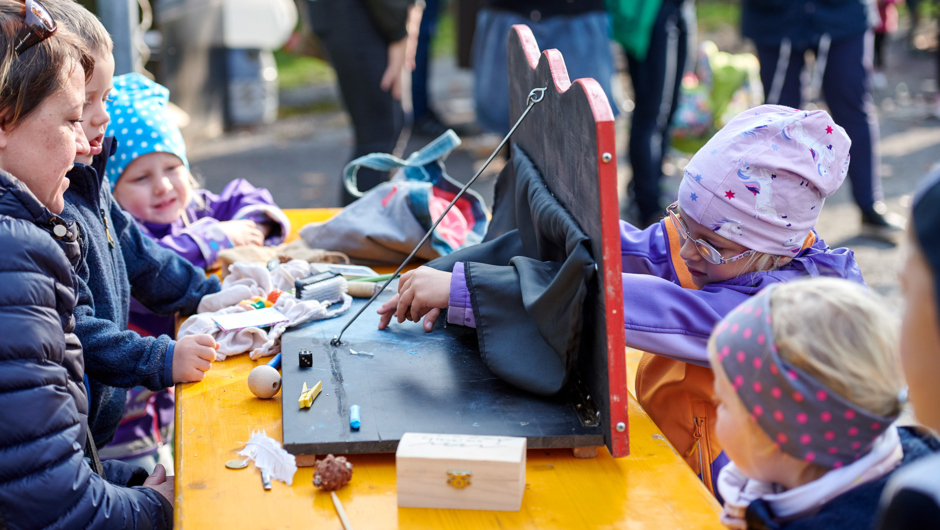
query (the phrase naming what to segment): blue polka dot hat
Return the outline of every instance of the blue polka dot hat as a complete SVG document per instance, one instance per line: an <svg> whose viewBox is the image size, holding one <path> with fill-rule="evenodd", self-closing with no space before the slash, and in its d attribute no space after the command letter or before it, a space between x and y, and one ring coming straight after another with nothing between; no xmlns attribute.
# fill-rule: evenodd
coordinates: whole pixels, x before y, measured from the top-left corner
<svg viewBox="0 0 940 530"><path fill-rule="evenodd" d="M107 176L113 188L129 163L139 157L154 152L167 152L178 156L188 170L189 168L184 141L181 133L172 116L168 111L169 93L168 89L137 73L131 73L114 77L113 82L114 87L107 108L111 118L106 135L115 137L118 147L116 153L110 157L107 167Z"/></svg>

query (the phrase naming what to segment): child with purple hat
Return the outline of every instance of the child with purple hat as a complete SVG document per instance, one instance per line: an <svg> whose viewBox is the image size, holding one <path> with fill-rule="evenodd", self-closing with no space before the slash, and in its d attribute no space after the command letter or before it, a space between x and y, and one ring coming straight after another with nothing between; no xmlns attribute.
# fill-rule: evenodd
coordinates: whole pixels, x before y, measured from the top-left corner
<svg viewBox="0 0 940 530"><path fill-rule="evenodd" d="M714 435L713 377L707 361L706 343L716 323L733 309L768 285L806 277L831 276L864 283L850 249L830 249L813 230L825 199L838 189L848 172L850 139L825 111L801 111L786 107L765 105L748 110L734 118L695 155L686 168L677 201L667 209L667 218L644 230L620 221L625 338L627 345L646 352L636 374L637 399L710 490L718 471L727 461ZM476 327L479 335L485 324L478 321L480 290L469 290L467 280L476 265L456 253L450 258L459 260L450 272L434 270L434 262L405 274L399 284L400 294L381 307L380 329L393 318L425 317L425 329L430 330L440 311L446 307L448 323Z"/></svg>
<svg viewBox="0 0 940 530"><path fill-rule="evenodd" d="M718 491L725 503L721 521L730 528L869 528L874 521L879 497L892 471L939 449L936 440L909 427L900 427L895 423L902 410L906 393L897 351L896 325L884 309L858 284L832 278L803 280L769 287L728 314L716 328L707 346L715 377L715 392L719 403L716 433L731 461L718 475Z"/></svg>

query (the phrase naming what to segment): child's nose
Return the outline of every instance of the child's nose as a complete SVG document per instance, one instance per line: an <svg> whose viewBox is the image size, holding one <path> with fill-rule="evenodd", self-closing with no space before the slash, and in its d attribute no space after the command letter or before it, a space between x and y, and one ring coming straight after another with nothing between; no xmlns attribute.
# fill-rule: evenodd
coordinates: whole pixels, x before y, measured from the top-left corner
<svg viewBox="0 0 940 530"><path fill-rule="evenodd" d="M169 178L163 177L158 180L157 189L157 193L162 194L167 193L173 189L173 185Z"/></svg>
<svg viewBox="0 0 940 530"><path fill-rule="evenodd" d="M692 238L681 238L682 242L680 249L680 257L686 261L696 261L702 258Z"/></svg>
<svg viewBox="0 0 940 530"><path fill-rule="evenodd" d="M92 118L92 125L97 127L98 126L104 125L110 122L110 115L105 108L102 107L100 111L95 113Z"/></svg>

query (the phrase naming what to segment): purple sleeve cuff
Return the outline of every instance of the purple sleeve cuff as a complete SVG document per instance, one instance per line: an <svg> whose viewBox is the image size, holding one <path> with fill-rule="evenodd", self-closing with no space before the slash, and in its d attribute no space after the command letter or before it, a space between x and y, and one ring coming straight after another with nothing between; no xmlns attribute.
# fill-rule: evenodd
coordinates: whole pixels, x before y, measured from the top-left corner
<svg viewBox="0 0 940 530"><path fill-rule="evenodd" d="M476 326L471 300L470 294L467 284L465 272L465 266L463 262L457 262L454 266L451 279L448 309L447 323L475 328Z"/></svg>

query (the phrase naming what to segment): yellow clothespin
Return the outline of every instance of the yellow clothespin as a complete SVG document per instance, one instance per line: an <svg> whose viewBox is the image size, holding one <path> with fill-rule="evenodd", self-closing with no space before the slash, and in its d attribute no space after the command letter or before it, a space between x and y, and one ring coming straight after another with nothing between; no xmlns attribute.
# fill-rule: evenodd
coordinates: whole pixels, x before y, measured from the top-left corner
<svg viewBox="0 0 940 530"><path fill-rule="evenodd" d="M322 381L320 381L312 388L308 390L306 383L304 382L301 394L299 400L299 408L309 408L312 404L312 403L320 393L322 389Z"/></svg>

